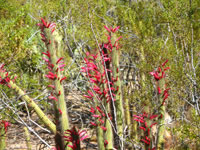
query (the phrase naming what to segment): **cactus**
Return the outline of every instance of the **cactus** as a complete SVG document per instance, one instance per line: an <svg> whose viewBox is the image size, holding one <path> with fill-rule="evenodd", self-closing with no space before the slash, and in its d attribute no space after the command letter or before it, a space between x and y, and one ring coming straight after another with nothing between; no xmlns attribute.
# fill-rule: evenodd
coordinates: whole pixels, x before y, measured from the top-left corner
<svg viewBox="0 0 200 150"><path fill-rule="evenodd" d="M66 142L67 141L72 143L72 145L68 145L68 147L72 148L74 150L81 150L81 147L80 142L86 139L87 137L88 139L88 135L84 135L86 134L86 131L84 130L81 131L76 129L75 125L71 130L69 130L65 131L66 136L64 136Z"/></svg>
<svg viewBox="0 0 200 150"><path fill-rule="evenodd" d="M56 142L57 146L61 149L68 149L67 144L69 143L63 139L63 136L66 130L69 130L69 122L67 109L65 100L64 89L62 83L67 78L62 76L63 67L66 65L62 62L63 57L58 58L57 53L59 56L59 54L61 50L57 49L57 48L62 46L56 46L57 43L58 45L60 41L56 41L54 37L53 33L55 29L55 24L53 23L49 23L49 24L43 19L41 19L42 23L37 25L40 26L41 30L42 41L45 43L47 52L43 52L43 54L47 56L47 58L43 57L43 58L46 62L49 70L49 73L45 76L48 78L52 81L54 85L50 85L48 86L52 88L52 92L50 97L48 98L54 100L55 113L57 126Z"/></svg>
<svg viewBox="0 0 200 150"><path fill-rule="evenodd" d="M109 28L104 26L109 33L108 38L108 42L103 44L99 46L99 51L97 55L91 54L88 52L85 54L88 56L84 59L86 66L82 68L82 72L85 72L92 86L88 91L88 95L85 95L86 98L93 100L95 104L94 103L95 108L91 107L93 115L97 120L96 123L92 123L92 125L97 126L97 130L98 146L99 149L105 149L101 146L103 145L102 140L102 132L98 129L102 128L104 135L104 145L106 149L114 149L114 143L113 139L116 138L117 140L116 146L118 147L119 145L123 147L123 143L121 139L123 136L123 126L124 112L122 100L121 89L121 83L119 77L119 48L118 41L121 37L117 39L115 38L114 34L120 27L114 28ZM100 63L97 63L97 60L100 60Z"/></svg>
<svg viewBox="0 0 200 150"><path fill-rule="evenodd" d="M156 82L157 88L158 97L160 106L158 109L159 109L159 114L150 114L150 111L149 106L146 106L145 105L143 114L138 115L134 115L134 120L140 123L140 127L139 127L143 132L144 133L141 140L144 144L145 150L151 150L160 149L158 150L164 149L164 136L165 128L164 123L165 105L165 101L168 97L169 95L168 93L169 89L170 88L166 89L165 78L165 71L169 69L169 67L164 68L166 63L169 61L167 60L159 67L158 67L157 71L150 72L150 73L154 78ZM158 123L157 139L155 146L154 145L152 138L151 132L151 128ZM154 122L157 117L159 121L155 122Z"/></svg>
<svg viewBox="0 0 200 150"><path fill-rule="evenodd" d="M117 123L116 121L117 127L117 132L120 138L123 138L124 115L124 111L122 97L121 82L120 78L119 69L120 54L119 47L117 43L117 42L120 38L117 39L114 35L113 36L111 32L111 38L112 36L111 43L113 45L112 54L112 68L113 78L116 79L116 82L115 82L113 87L118 89L115 93L115 103L116 111Z"/></svg>
<svg viewBox="0 0 200 150"><path fill-rule="evenodd" d="M6 148L6 138L7 130L10 125L10 123L4 120L3 119L0 123L0 150L5 150Z"/></svg>
<svg viewBox="0 0 200 150"><path fill-rule="evenodd" d="M11 76L10 78L8 71L7 73L5 69L4 70L4 65L1 65L0 68L0 84L2 84L9 87L10 88L16 91L16 92L21 98L22 99L27 102L28 106L32 108L36 112L38 116L42 121L45 125L47 127L55 134L56 132L56 127L54 123L47 117L37 104L27 95L26 95L24 91L17 86L14 82L15 79L11 80Z"/></svg>
<svg viewBox="0 0 200 150"><path fill-rule="evenodd" d="M31 150L32 149L31 146L32 148L30 141L30 135L28 130L27 127L24 127L25 137L26 135L26 140L27 150Z"/></svg>
<svg viewBox="0 0 200 150"><path fill-rule="evenodd" d="M165 102L169 95L168 93L170 89L171 88L166 88L165 77L166 76L165 73L166 70L170 69L169 67L165 67L165 66L168 61L167 59L158 69L159 70L151 72L149 73L153 76L157 83L157 89L158 97L160 105L159 110L159 116L160 114L158 121L158 129L157 134L156 149L160 150L164 149L164 140L165 124Z"/></svg>
<svg viewBox="0 0 200 150"><path fill-rule="evenodd" d="M5 129L4 128L0 128L0 150L5 150L6 146L6 136Z"/></svg>

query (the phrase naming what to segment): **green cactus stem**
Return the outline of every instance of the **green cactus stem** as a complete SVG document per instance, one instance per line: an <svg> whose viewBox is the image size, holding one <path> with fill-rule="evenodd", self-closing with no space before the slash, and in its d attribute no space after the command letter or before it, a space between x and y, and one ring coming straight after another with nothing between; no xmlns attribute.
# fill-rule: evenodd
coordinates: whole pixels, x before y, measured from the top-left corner
<svg viewBox="0 0 200 150"><path fill-rule="evenodd" d="M6 133L4 127L3 127L1 128L0 129L0 150L5 150L6 148Z"/></svg>
<svg viewBox="0 0 200 150"><path fill-rule="evenodd" d="M100 126L97 126L96 133L97 131L97 137L98 149L101 150L105 150L104 141L104 133Z"/></svg>
<svg viewBox="0 0 200 150"><path fill-rule="evenodd" d="M46 28L44 31L46 38L50 40L51 42L51 43L47 45L47 50L49 51L50 55L50 61L53 66L54 66L52 72L53 73L57 75L57 79L56 79L53 81L55 86L55 92L57 95L57 99L58 99L57 103L54 103L58 105L54 108L57 108L56 112L59 112L58 118L56 118L58 123L57 130L62 134L60 135L64 135L64 132L69 129L69 122L67 109L65 100L64 89L62 83L62 76L61 72L56 69L58 69L57 60L59 59L56 54L59 50L60 49L55 49L59 46L55 46L55 43L59 44L60 41L56 41L56 40L52 34L50 29ZM70 149L65 145L68 145L68 142L64 141L64 138L62 137L60 137L62 141L62 145L63 146L59 145L61 149Z"/></svg>
<svg viewBox="0 0 200 150"><path fill-rule="evenodd" d="M159 112L160 116L161 116L158 121L158 125L159 125L157 133L157 141L156 143L157 147L156 145L157 148L155 149L160 150L164 150L164 140L165 124L165 105L163 105L163 99L162 94L159 94L159 102L161 106L160 105ZM162 91L166 90L165 89L165 81L163 77L162 79L160 79L158 83L158 88L159 86Z"/></svg>
<svg viewBox="0 0 200 150"><path fill-rule="evenodd" d="M134 138L137 142L139 138L138 137L138 131L137 133L138 123L134 121L132 123L131 134L131 138ZM136 112L136 108L134 105L132 108L133 112Z"/></svg>
<svg viewBox="0 0 200 150"><path fill-rule="evenodd" d="M31 150L32 148L30 137L29 131L28 131L27 127L24 127L24 131L26 139L27 150Z"/></svg>
<svg viewBox="0 0 200 150"><path fill-rule="evenodd" d="M55 134L56 134L56 127L54 123L47 117L37 104L27 95L26 94L26 93L19 88L16 84L11 81L10 80L9 84L11 88L12 89L13 89L17 92L20 97L21 95L21 99L27 102L28 106L32 108L33 108L33 109L41 120L45 125L48 128Z"/></svg>
<svg viewBox="0 0 200 150"><path fill-rule="evenodd" d="M119 90L114 94L116 95L115 98L116 101L114 102L115 104L116 109L117 125L117 131L120 138L123 138L123 132L124 116L124 111L122 97L121 83L119 71L120 51L115 47L113 47L111 54L112 62L112 70L113 78L118 80L114 83L114 88ZM112 45L115 45L115 43L117 39L115 35L111 33L111 37L112 37L111 41Z"/></svg>

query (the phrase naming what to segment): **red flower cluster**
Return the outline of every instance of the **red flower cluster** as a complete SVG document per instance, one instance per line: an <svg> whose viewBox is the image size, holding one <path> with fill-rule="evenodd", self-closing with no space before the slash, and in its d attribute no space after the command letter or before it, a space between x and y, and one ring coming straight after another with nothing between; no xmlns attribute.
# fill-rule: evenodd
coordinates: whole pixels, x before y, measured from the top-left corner
<svg viewBox="0 0 200 150"><path fill-rule="evenodd" d="M155 80L158 81L163 78L165 77L165 71L171 68L168 67L164 68L163 67L165 67L165 66L168 61L167 59L162 65L162 67L160 67L159 67L157 71L150 72L151 75L154 76Z"/></svg>
<svg viewBox="0 0 200 150"><path fill-rule="evenodd" d="M5 64L1 64L0 67L0 84L8 86L10 89L9 81L10 83L11 79L8 72L6 72L6 69L4 69ZM15 76L13 80L12 79L13 83L17 77Z"/></svg>
<svg viewBox="0 0 200 150"><path fill-rule="evenodd" d="M171 68L169 67L165 67L165 66L168 61L167 59L162 65L161 67L158 67L157 71L150 72L150 75L154 76L154 80L155 78L156 82L160 82L158 81L162 79L165 78L165 71ZM164 105L166 99L167 99L169 95L168 91L169 93L170 88L167 88L169 89L165 89L163 92L163 96L162 94L163 100L162 106L163 105ZM158 86L157 88L158 94L161 94L162 92L161 88Z"/></svg>
<svg viewBox="0 0 200 150"><path fill-rule="evenodd" d="M56 24L54 23L49 23L45 22L45 21L42 17L41 19L42 23L39 23L36 25L40 27L42 33L41 34L42 40L45 42L47 40L45 34L44 35L44 30L45 28L49 28L51 31L52 34L55 30Z"/></svg>
<svg viewBox="0 0 200 150"><path fill-rule="evenodd" d="M4 120L3 119L0 123L1 124L0 128L2 125L3 124L5 132L6 133L8 128L10 125L10 123Z"/></svg>
<svg viewBox="0 0 200 150"><path fill-rule="evenodd" d="M112 36L112 34L109 35L107 35L108 39L108 42L101 45L100 46L100 51L99 53L95 55L88 52L86 54L86 58L84 58L84 62L85 66L81 68L81 72L84 72L86 77L88 78L91 85L90 89L86 92L89 94L83 96L93 101L101 102L104 101L108 103L111 101L115 102L115 97L119 87L114 88L114 83L118 81L118 77L114 78L112 75L112 71L110 68L112 65L110 54L113 50L113 48L119 49L119 45L118 42L121 37L120 37L113 43L111 42ZM98 122L91 122L89 123L93 126L97 126L99 125L104 132L108 129L105 126L105 117L106 117L104 109L100 106L96 105L95 108L91 107L91 111L92 115L96 120ZM110 33L115 33L119 28L120 27L113 28L109 28L105 26L104 26L106 30ZM110 113L108 113L108 115L112 121L112 119ZM105 145L106 147L107 143L105 140ZM100 63L96 60L98 60L99 57ZM118 68L117 71L118 73Z"/></svg>
<svg viewBox="0 0 200 150"><path fill-rule="evenodd" d="M146 136L142 139L140 140L143 142L148 145L150 145L151 141L150 136L150 132L152 127L158 123L154 122L150 124L152 125L148 125L147 123L147 120L152 120L156 118L157 117L159 116L157 115L148 115L145 111L144 113L139 115L135 115L132 117L134 117L133 121L134 120L141 123L141 126L139 128L144 132ZM155 150L155 146L154 148L148 150Z"/></svg>
<svg viewBox="0 0 200 150"><path fill-rule="evenodd" d="M66 142L67 141L72 143L72 145L68 145L69 148L70 146L73 150L80 149L80 142L86 139L87 137L88 139L88 135L84 135L86 134L86 131L85 130L79 131L78 132L75 126L70 130L65 131L65 134L69 135L68 136L64 136Z"/></svg>

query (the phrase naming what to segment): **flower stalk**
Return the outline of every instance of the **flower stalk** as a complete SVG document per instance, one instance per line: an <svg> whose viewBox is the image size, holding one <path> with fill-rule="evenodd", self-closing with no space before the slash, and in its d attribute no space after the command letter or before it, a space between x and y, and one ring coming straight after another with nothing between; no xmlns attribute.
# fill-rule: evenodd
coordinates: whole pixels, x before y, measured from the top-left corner
<svg viewBox="0 0 200 150"><path fill-rule="evenodd" d="M92 122L91 124L97 127L98 141L98 145L99 149L104 149L102 146L103 145L102 141L102 137L104 137L104 145L105 149L110 149L114 149L113 139L116 138L118 142L114 145L116 146L123 145L120 139L123 138L123 123L124 111L122 103L121 90L121 83L119 77L119 47L118 40L122 37L115 38L114 34L120 27L113 28L109 28L104 26L109 33L107 36L108 42L103 44L99 46L99 52L97 52L97 55L91 54L87 52L86 54L87 58L84 58L85 67L82 67L82 72L84 72L90 83L91 87L88 91L88 95L85 95L86 98L92 100L94 104L91 109L93 114L92 116L96 119L96 123ZM104 136L100 136L103 131Z"/></svg>
<svg viewBox="0 0 200 150"><path fill-rule="evenodd" d="M160 67L158 67L157 71L150 72L150 73L154 78L156 82L157 88L158 98L160 106L159 109L159 115L160 115L158 119L158 129L157 134L156 149L159 150L163 150L164 148L164 141L165 123L165 115L166 113L165 102L169 95L168 93L170 89L171 88L167 88L166 85L165 79L166 75L165 71L171 68L167 67L165 67L165 66L168 61L167 59Z"/></svg>
<svg viewBox="0 0 200 150"><path fill-rule="evenodd" d="M47 68L50 70L46 76L53 84L54 85L50 84L49 87L53 87L51 94L52 95L48 98L53 100L54 101L55 115L57 131L56 138L55 136L57 147L58 149L58 147L63 150L66 149L70 149L67 147L68 143L68 142L64 140L63 136L66 130L69 130L69 122L67 109L65 99L63 84L63 81L67 78L63 76L62 72L64 69L62 68L66 65L61 60L64 58L62 57L57 56L59 49L57 49L58 45L57 48L55 44L59 44L60 41L57 41L53 34L55 30L55 23L49 23L49 24L43 19L41 19L42 23L37 25L40 27L42 40L45 43L47 51L42 53L44 54L46 58L44 59L47 64Z"/></svg>
<svg viewBox="0 0 200 150"><path fill-rule="evenodd" d="M11 80L11 76L10 78L8 71L7 73L5 69L4 70L4 65L1 65L0 68L0 84L2 84L12 89L20 96L22 100L26 101L29 107L33 108L33 109L41 120L45 125L48 128L55 134L56 134L56 127L54 123L47 117L37 104L24 92L21 88L17 86L14 82L16 78L15 78Z"/></svg>

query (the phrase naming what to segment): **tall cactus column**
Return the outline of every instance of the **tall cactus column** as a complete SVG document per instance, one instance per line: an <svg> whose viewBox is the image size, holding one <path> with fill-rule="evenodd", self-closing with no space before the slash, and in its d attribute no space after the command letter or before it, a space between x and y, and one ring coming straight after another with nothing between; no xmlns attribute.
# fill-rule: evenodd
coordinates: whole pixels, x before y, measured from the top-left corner
<svg viewBox="0 0 200 150"><path fill-rule="evenodd" d="M124 110L122 98L121 82L120 77L119 70L120 52L119 47L117 41L122 37L116 38L116 37L111 31L111 38L112 36L111 43L113 46L112 53L111 51L112 57L111 55L112 61L112 70L113 78L117 81L115 82L114 83L114 88L117 89L119 89L114 93L115 95L115 100L116 114L117 120L116 125L117 123L117 128L118 134L120 138L123 138L123 133L124 115Z"/></svg>
<svg viewBox="0 0 200 150"><path fill-rule="evenodd" d="M53 85L49 85L50 88L52 88L51 96L48 98L54 100L56 116L56 120L57 130L56 140L57 148L60 148L61 150L65 149L69 149L67 146L68 142L65 141L63 137L65 131L69 129L69 122L66 104L65 100L64 89L62 83L62 82L67 78L62 76L63 67L66 65L62 62L63 57L59 58L58 58L56 54L59 50L58 48L57 50L56 44L59 44L59 41L56 41L53 34L55 26L55 24L47 24L42 18L42 24L39 24L41 31L42 40L43 40L46 46L47 51L42 53L48 57L48 58L43 57L43 59L47 62L48 66L49 72L46 76L48 78L53 81Z"/></svg>
<svg viewBox="0 0 200 150"><path fill-rule="evenodd" d="M168 92L170 89L171 88L166 88L165 77L166 77L165 72L165 71L169 69L169 67L165 67L165 66L168 61L167 59L157 70L157 71L150 72L151 75L154 76L155 81L156 79L157 86L157 90L159 103L160 105L159 110L159 114L158 125L159 125L157 133L156 149L159 150L163 150L164 148L164 141L165 123L165 102L169 95Z"/></svg>
<svg viewBox="0 0 200 150"><path fill-rule="evenodd" d="M159 102L161 105L159 109L159 112L160 116L158 122L159 125L157 135L157 149L160 150L164 150L164 139L165 123L165 105L162 105L163 101L163 99L161 93L160 93L158 97L159 97ZM158 84L158 88L160 88L160 90L164 91L165 85L165 81L163 78L159 80Z"/></svg>
<svg viewBox="0 0 200 150"><path fill-rule="evenodd" d="M26 101L26 103L27 103L29 107L33 108L33 109L41 120L45 125L46 127L50 129L52 133L56 134L56 127L54 123L47 117L37 104L27 95L26 94L21 88L17 86L14 82L16 78L15 78L11 80L11 78L8 72L7 73L5 68L4 70L4 65L0 65L0 84L2 84L8 87L13 90L20 96L22 100Z"/></svg>
<svg viewBox="0 0 200 150"><path fill-rule="evenodd" d="M114 28L109 28L104 26L109 33L107 36L108 42L103 44L99 46L99 52L97 55L86 53L87 57L84 59L86 67L82 67L82 72L86 72L86 77L88 77L90 83L90 90L88 90L88 95L85 95L86 98L93 100L95 104L95 108L91 108L92 116L97 119L96 123L92 122L90 123L94 126L97 126L97 136L103 133L98 129L102 128L104 135L104 148L101 141L102 137L98 137L98 143L99 149L106 149L109 150L114 149L113 139L118 139L115 146L118 148L123 149L123 143L121 139L123 138L123 127L124 111L122 102L121 91L121 83L119 77L119 50L118 41L121 37L117 39L113 35L120 27ZM98 59L101 61L98 63ZM113 132L115 134L115 138L114 136Z"/></svg>

